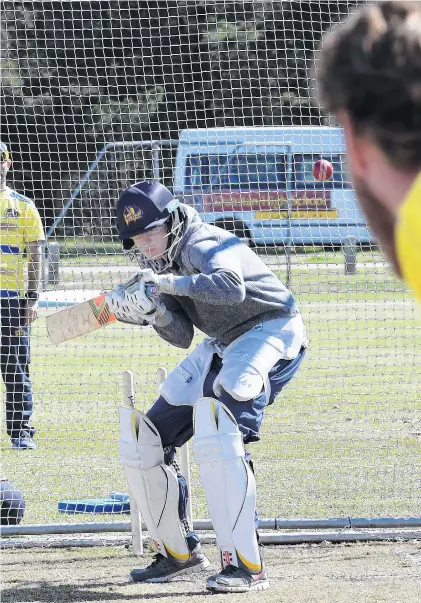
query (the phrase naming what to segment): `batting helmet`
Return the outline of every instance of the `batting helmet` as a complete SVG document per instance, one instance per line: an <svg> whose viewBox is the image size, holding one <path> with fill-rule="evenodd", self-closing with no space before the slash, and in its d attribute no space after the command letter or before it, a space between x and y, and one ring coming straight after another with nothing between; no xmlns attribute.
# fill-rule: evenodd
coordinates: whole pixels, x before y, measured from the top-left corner
<svg viewBox="0 0 421 603"><path fill-rule="evenodd" d="M168 220L172 212L176 210L179 205L179 203L168 189L157 181L142 181L131 186L124 190L118 201L116 209L119 237L122 240L124 249L129 249L134 245L132 237L143 233L149 229L158 226Z"/></svg>
<svg viewBox="0 0 421 603"><path fill-rule="evenodd" d="M134 242L132 237L145 232L164 223L168 223L168 234L167 257L166 261L152 262L156 271L161 272L172 264L178 244L181 239L184 221L184 213L179 202L167 188L157 181L147 180L135 184L124 190L117 203L116 210L119 237L125 250L132 250Z"/></svg>

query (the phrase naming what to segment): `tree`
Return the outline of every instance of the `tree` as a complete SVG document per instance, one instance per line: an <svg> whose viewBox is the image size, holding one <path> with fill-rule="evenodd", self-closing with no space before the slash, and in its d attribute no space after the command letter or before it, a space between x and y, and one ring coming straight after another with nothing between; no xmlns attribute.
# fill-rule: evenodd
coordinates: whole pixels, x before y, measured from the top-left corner
<svg viewBox="0 0 421 603"><path fill-rule="evenodd" d="M48 226L101 147L107 142L138 138L177 138L181 128L243 125L318 124L322 118L309 97L308 72L315 45L326 27L341 14L349 11L351 2L233 1L193 0L110 0L91 3L81 2L25 1L3 3L2 31L6 52L2 66L3 103L7 134L4 138L11 148L14 162L13 175L16 187L35 198ZM111 177L119 186L123 179L117 174L97 177L98 195L91 190L83 193L79 220L74 213L72 225L80 229L87 222L92 233L100 233L104 227L102 203L111 195L118 195L118 188L106 184ZM147 174L150 167L148 161L134 157L131 172ZM171 165L171 154L167 154L167 163ZM105 207L111 211L113 199Z"/></svg>

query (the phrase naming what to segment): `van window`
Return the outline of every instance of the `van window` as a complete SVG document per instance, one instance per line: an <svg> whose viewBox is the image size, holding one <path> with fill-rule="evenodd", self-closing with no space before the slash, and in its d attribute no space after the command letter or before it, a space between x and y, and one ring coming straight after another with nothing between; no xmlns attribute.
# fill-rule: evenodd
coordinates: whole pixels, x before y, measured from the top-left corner
<svg viewBox="0 0 421 603"><path fill-rule="evenodd" d="M186 188L228 188L232 190L265 190L285 188L285 154L267 154L243 153L245 154L217 155L192 155L187 158L185 184Z"/></svg>
<svg viewBox="0 0 421 603"><path fill-rule="evenodd" d="M220 172L219 183L213 182L210 183L236 190L265 190L285 188L285 155L281 154L261 154L249 153L247 154L239 154L233 155Z"/></svg>
<svg viewBox="0 0 421 603"><path fill-rule="evenodd" d="M273 190L286 188L286 155L281 153L244 153L242 154L204 154L190 155L187 159L185 181L185 188L245 190ZM320 158L320 154L295 154L293 158L293 187L299 189L310 188L320 188L329 189L350 187L349 183L344 180L342 155L323 156L332 162L334 170L333 179L325 183L314 180L312 173L313 163Z"/></svg>
<svg viewBox="0 0 421 603"><path fill-rule="evenodd" d="M215 179L219 179L219 175L223 165L227 163L229 157L225 154L219 155L202 154L204 155L190 155L187 159L185 181L185 188L198 188L209 187L211 181Z"/></svg>

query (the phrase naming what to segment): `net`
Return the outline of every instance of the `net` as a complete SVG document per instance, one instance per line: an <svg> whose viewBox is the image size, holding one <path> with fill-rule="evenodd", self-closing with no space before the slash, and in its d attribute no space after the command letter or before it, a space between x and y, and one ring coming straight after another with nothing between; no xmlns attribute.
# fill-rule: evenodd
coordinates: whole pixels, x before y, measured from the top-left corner
<svg viewBox="0 0 421 603"><path fill-rule="evenodd" d="M255 463L261 517L415 516L420 509L419 384L421 350L421 321L414 300L393 276L364 221L347 178L341 134L311 100L309 75L314 49L325 29L356 6L355 2L224 1L205 0L163 1L39 2L3 2L2 34L3 140L10 148L13 164L8 185L34 200L44 223L54 264L45 278L40 319L33 324L31 336L31 369L37 449L29 454L15 453L3 428L1 437L5 473L26 495L25 523L92 522L92 515L64 515L56 509L59 500L108 496L111 491L128 491L118 457L118 421L116 406L123 399L121 373L127 368L135 373L137 406L145 412L156 397L156 368L172 368L186 353L168 345L150 329L136 329L119 322L57 347L48 344L44 318L60 306L87 299L127 279L136 269L123 254L116 236L114 206L121 189L144 178L158 178L181 198L198 209L204 219L235 232L249 244L293 291L306 323L311 344L301 370L266 414L260 443L250 446ZM193 517L208 517L196 465L192 463ZM311 168L318 157L328 158L334 166L334 178L326 183L315 181ZM121 521L122 515L103 515L98 521ZM195 345L204 337L197 332Z"/></svg>

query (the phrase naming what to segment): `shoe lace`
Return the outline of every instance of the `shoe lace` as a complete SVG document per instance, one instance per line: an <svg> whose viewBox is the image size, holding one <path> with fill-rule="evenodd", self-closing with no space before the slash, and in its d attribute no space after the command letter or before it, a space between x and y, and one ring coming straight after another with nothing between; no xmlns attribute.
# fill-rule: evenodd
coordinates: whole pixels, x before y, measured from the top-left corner
<svg viewBox="0 0 421 603"><path fill-rule="evenodd" d="M249 579L251 575L248 571L242 568L235 566L231 565L227 565L220 573L221 575L228 576L234 576L237 578L242 578Z"/></svg>
<svg viewBox="0 0 421 603"><path fill-rule="evenodd" d="M154 560L152 562L149 567L152 568L158 568L162 571L173 568L175 564L169 559L160 553L156 553L154 556Z"/></svg>
<svg viewBox="0 0 421 603"><path fill-rule="evenodd" d="M221 575L228 576L236 573L242 570L239 568L230 564L226 566L225 567L220 573Z"/></svg>
<svg viewBox="0 0 421 603"><path fill-rule="evenodd" d="M161 564L166 562L167 560L161 553L157 553L153 556L153 560L154 559L150 565L150 567L155 567Z"/></svg>

